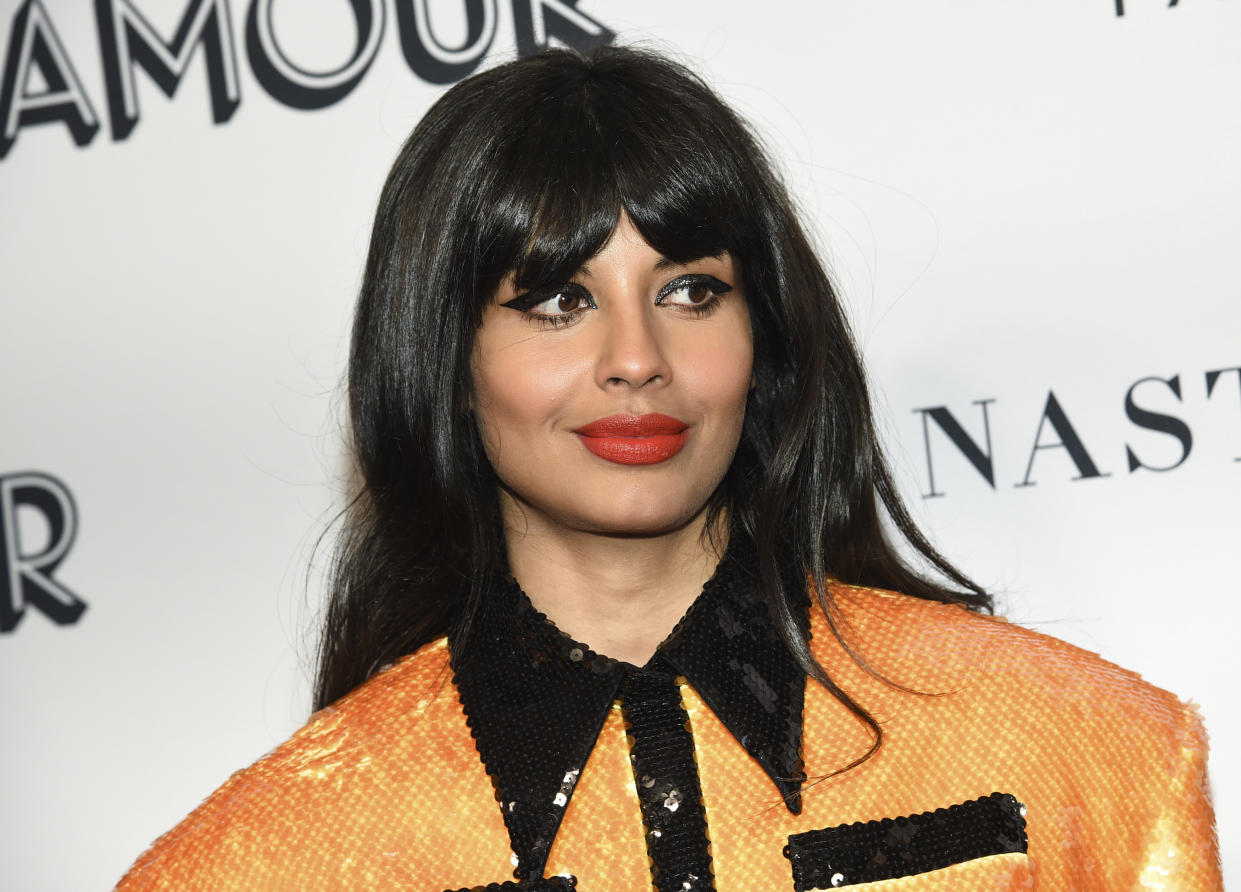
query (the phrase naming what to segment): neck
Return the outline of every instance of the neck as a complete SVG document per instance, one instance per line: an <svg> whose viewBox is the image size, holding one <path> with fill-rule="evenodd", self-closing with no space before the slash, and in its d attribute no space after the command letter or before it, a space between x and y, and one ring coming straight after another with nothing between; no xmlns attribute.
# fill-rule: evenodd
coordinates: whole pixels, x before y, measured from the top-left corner
<svg viewBox="0 0 1241 892"><path fill-rule="evenodd" d="M603 655L640 666L646 664L710 579L722 554L715 551L705 533L705 512L676 531L649 537L611 536L541 524L525 514L515 518L505 511L505 533L510 568L535 608L547 616L563 633Z"/></svg>

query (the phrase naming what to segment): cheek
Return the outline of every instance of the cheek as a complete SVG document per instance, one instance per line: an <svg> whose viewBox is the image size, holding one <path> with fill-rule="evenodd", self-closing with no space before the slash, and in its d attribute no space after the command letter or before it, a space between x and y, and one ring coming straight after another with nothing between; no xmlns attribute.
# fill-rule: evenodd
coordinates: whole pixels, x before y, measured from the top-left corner
<svg viewBox="0 0 1241 892"><path fill-rule="evenodd" d="M704 407L725 423L731 418L739 428L751 384L753 359L752 344L748 329L688 353L682 368L682 374L693 383L692 389Z"/></svg>
<svg viewBox="0 0 1241 892"><path fill-rule="evenodd" d="M574 389L575 369L563 362L550 362L517 349L490 351L485 360L476 359L473 368L473 406L476 419L494 464L500 444L517 438L508 446L519 445L527 437L551 426L560 415Z"/></svg>

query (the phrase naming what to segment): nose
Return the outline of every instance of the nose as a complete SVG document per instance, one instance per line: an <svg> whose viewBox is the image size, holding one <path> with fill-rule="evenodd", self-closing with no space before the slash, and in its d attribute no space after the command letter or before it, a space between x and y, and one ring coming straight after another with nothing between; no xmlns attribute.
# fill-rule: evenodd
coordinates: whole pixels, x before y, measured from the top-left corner
<svg viewBox="0 0 1241 892"><path fill-rule="evenodd" d="M655 385L665 385L671 381L671 367L668 361L666 339L661 333L653 306L646 306L640 300L622 305L613 305L605 320L597 367L597 379L600 386L606 389L623 387L638 388Z"/></svg>

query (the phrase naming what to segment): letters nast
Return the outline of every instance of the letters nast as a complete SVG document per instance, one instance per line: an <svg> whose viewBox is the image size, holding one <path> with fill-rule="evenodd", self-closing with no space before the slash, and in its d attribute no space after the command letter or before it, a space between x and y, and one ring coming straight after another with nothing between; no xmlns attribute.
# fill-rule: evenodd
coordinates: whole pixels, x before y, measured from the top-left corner
<svg viewBox="0 0 1241 892"><path fill-rule="evenodd" d="M998 402L994 397L972 401L979 411L971 434L946 405L915 408L913 412L920 415L926 463L928 490L922 493L924 499L946 495L936 486L935 471L938 450L932 445L948 440L994 491L997 487L989 407ZM1160 390L1168 391L1178 404L1183 402L1181 375L1177 374L1167 378L1153 376L1141 378L1129 386L1123 401L1125 416L1134 427L1171 438L1179 455L1172 461L1157 462L1143 458L1140 449L1127 442L1123 446L1129 474L1142 470L1162 472L1178 469L1189 458L1194 442L1193 433L1188 423L1180 417L1148 408L1142 403ZM1060 450L1077 473L1072 480L1112 476L1101 469L1055 391L1048 391L1042 412L1032 423L1033 443L1029 450L1023 477L1013 484L1017 488L1035 485L1036 458L1049 451ZM1205 398L1209 400L1224 389L1222 382L1234 377L1241 388L1241 366L1205 371L1203 379Z"/></svg>

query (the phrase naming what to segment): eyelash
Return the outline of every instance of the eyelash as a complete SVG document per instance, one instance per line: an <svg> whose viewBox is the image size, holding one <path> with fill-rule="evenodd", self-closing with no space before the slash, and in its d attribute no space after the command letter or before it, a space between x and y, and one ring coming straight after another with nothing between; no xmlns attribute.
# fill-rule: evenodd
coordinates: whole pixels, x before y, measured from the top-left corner
<svg viewBox="0 0 1241 892"><path fill-rule="evenodd" d="M598 309L593 296L583 287L573 282L556 288L532 290L501 305L521 312L528 319L545 328L556 328L570 325L577 321L587 309ZM698 286L706 287L711 294L700 304L673 304L695 318L705 318L718 309L720 302L719 298L732 290L732 286L712 276L704 274L687 274L676 278L664 285L655 299L655 305L662 305L665 298L681 290ZM534 313L534 308L560 295L574 295L586 301L587 305L561 314Z"/></svg>

